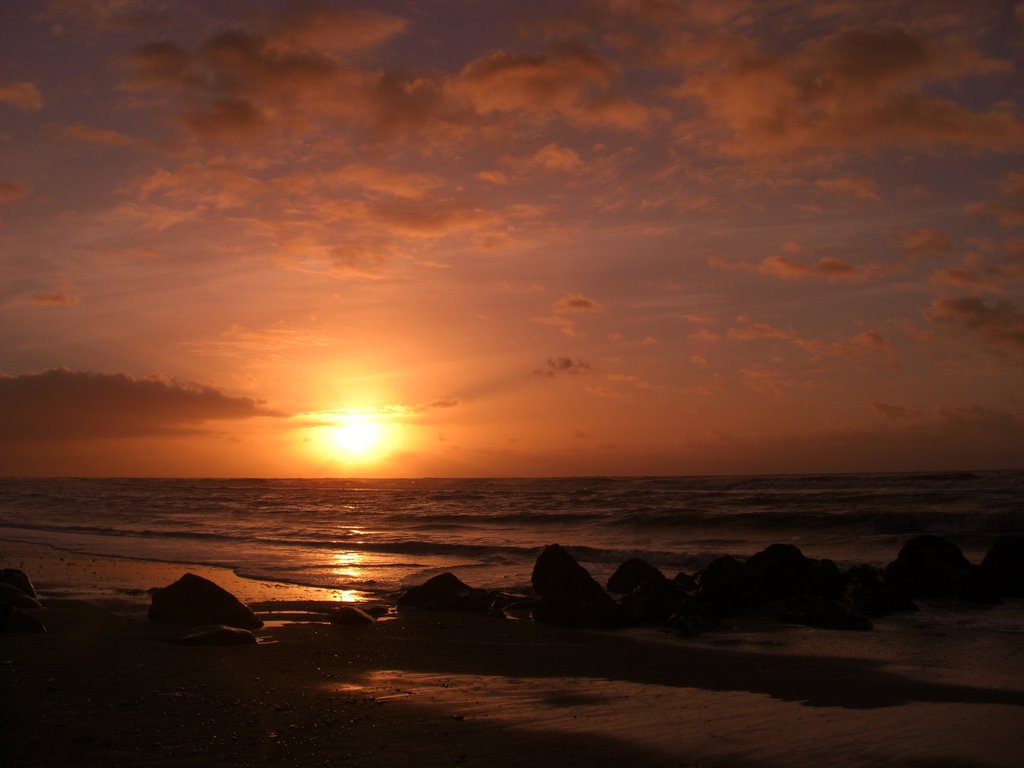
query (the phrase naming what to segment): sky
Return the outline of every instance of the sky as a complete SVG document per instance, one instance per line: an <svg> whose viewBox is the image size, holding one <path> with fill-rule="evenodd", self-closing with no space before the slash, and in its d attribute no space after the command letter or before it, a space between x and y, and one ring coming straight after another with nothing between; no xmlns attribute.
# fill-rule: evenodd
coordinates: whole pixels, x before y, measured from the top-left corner
<svg viewBox="0 0 1024 768"><path fill-rule="evenodd" d="M502 476L719 474L1024 469L1024 3L1001 0L821 0L565 0L460 0L311 3L143 0L11 0L0 4L0 474L129 476Z"/></svg>

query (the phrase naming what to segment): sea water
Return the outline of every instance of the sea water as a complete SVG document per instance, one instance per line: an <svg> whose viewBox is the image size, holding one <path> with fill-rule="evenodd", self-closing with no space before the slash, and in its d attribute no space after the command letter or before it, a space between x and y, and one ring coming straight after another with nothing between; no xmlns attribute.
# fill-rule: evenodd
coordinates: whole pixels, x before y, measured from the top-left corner
<svg viewBox="0 0 1024 768"><path fill-rule="evenodd" d="M231 567L243 577L383 596L449 569L472 586L510 590L527 589L534 560L544 546L559 542L601 581L629 557L644 557L671 577L682 570L692 574L721 553L746 557L774 542L796 544L808 557L831 558L841 566L860 562L882 565L894 559L904 541L921 533L939 533L960 544L968 558L978 563L997 535L1024 533L1024 472L968 472L958 473L700 477L496 479L0 479L0 538L46 544L74 552Z"/></svg>

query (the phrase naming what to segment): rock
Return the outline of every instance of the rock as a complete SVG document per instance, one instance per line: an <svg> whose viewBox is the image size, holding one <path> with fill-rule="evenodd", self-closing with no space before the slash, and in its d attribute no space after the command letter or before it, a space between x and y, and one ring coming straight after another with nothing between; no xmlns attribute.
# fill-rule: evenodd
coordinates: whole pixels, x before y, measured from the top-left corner
<svg viewBox="0 0 1024 768"><path fill-rule="evenodd" d="M465 584L449 571L431 578L422 584L409 588L397 599L398 608L416 608L474 613L492 613L503 616L498 607L498 594L487 590L473 588Z"/></svg>
<svg viewBox="0 0 1024 768"><path fill-rule="evenodd" d="M884 573L885 585L897 594L911 598L933 598L968 595L976 589L978 578L977 570L965 557L957 545L937 535L922 535L909 540L901 549L896 560L886 566Z"/></svg>
<svg viewBox="0 0 1024 768"><path fill-rule="evenodd" d="M41 604L35 598L30 596L22 590L10 583L4 582L0 582L0 605L9 605L21 609L33 609L40 608Z"/></svg>
<svg viewBox="0 0 1024 768"><path fill-rule="evenodd" d="M747 572L742 563L728 554L714 560L702 571L698 574L698 585L697 598L699 602L714 614L725 615L736 613L750 607L753 599L747 578Z"/></svg>
<svg viewBox="0 0 1024 768"><path fill-rule="evenodd" d="M262 627L263 623L250 609L231 594L213 582L191 573L186 573L180 579L168 586L154 592L148 618L157 622L196 625L223 625L250 629Z"/></svg>
<svg viewBox="0 0 1024 768"><path fill-rule="evenodd" d="M647 581L667 581L666 577L656 568L643 559L633 558L621 564L609 579L606 586L607 591L612 593L627 594L633 592L636 587Z"/></svg>
<svg viewBox="0 0 1024 768"><path fill-rule="evenodd" d="M900 611L916 611L917 607L912 599L885 586L881 569L862 564L851 567L844 576L844 593L841 604L851 613L867 617L878 617Z"/></svg>
<svg viewBox="0 0 1024 768"><path fill-rule="evenodd" d="M332 609L328 615L330 623L336 625L364 625L376 623L374 617L356 606L350 605L342 605Z"/></svg>
<svg viewBox="0 0 1024 768"><path fill-rule="evenodd" d="M980 567L981 576L994 592L1004 597L1024 597L1024 536L1002 536L994 542L985 557Z"/></svg>
<svg viewBox="0 0 1024 768"><path fill-rule="evenodd" d="M201 646L216 646L249 645L257 643L257 639L251 631L233 626L228 626L221 624L213 624L194 628L185 635L171 642L178 645Z"/></svg>
<svg viewBox="0 0 1024 768"><path fill-rule="evenodd" d="M534 618L544 623L584 626L612 626L619 623L618 606L585 569L558 544L551 544L540 554L533 569L531 581L534 589L540 598L533 611Z"/></svg>
<svg viewBox="0 0 1024 768"><path fill-rule="evenodd" d="M25 572L19 569L10 568L0 569L0 583L10 584L29 596L34 598L38 596L31 581Z"/></svg>
<svg viewBox="0 0 1024 768"><path fill-rule="evenodd" d="M824 597L804 594L796 597L791 597L781 601L780 621L821 628L844 630L866 631L871 629L873 625L869 618L853 614L845 610L833 600Z"/></svg>
<svg viewBox="0 0 1024 768"><path fill-rule="evenodd" d="M836 599L843 594L843 579L833 561L808 559L796 546L785 544L773 544L749 558L744 565L755 603L765 602L803 595L812 595Z"/></svg>
<svg viewBox="0 0 1024 768"><path fill-rule="evenodd" d="M681 571L673 578L673 582L679 585L688 593L692 595L695 595L698 589L698 582L695 576L686 573Z"/></svg>
<svg viewBox="0 0 1024 768"><path fill-rule="evenodd" d="M9 604L0 604L0 632L25 632L46 633L46 628L42 621L28 614Z"/></svg>
<svg viewBox="0 0 1024 768"><path fill-rule="evenodd" d="M624 613L623 619L629 623L648 624L664 624L670 617L683 611L684 607L694 602L694 598L686 593L682 587L663 577L645 581L637 586L632 592L624 597L620 604Z"/></svg>

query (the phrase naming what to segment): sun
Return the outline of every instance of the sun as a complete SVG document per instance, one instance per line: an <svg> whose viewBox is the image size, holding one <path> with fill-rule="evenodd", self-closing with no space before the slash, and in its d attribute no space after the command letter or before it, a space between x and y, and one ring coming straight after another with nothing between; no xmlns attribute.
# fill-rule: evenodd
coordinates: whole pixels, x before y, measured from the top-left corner
<svg viewBox="0 0 1024 768"><path fill-rule="evenodd" d="M382 424L365 418L348 417L340 426L328 428L332 431L330 437L334 447L337 451L350 457L365 457L371 455L381 446L384 435L384 428Z"/></svg>
<svg viewBox="0 0 1024 768"><path fill-rule="evenodd" d="M378 464L397 449L400 437L397 423L386 413L371 410L347 409L342 411L333 411L319 415L323 421L311 429L309 446L312 452L319 460L349 466Z"/></svg>

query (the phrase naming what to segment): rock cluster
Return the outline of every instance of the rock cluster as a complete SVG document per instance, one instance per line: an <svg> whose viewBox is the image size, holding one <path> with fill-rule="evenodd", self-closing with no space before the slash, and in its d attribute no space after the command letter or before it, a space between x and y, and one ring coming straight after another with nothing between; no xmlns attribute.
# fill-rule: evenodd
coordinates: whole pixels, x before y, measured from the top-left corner
<svg viewBox="0 0 1024 768"><path fill-rule="evenodd" d="M1007 536L997 539L980 567L970 563L955 544L935 535L921 535L906 542L895 560L883 569L857 564L843 573L832 560L809 558L792 544L774 544L742 560L727 554L717 558L695 575L681 573L670 579L648 562L635 558L622 563L603 588L560 544L549 545L538 556L532 574L532 616L538 622L568 626L617 627L642 624L662 626L687 634L720 627L722 619L738 615L754 615L785 622L838 630L868 630L873 619L893 612L917 610L915 599L954 598L983 603L997 602L1003 597L1024 597L1024 538ZM452 610L494 611L498 594L471 588L448 572L408 590L399 600L399 606Z"/></svg>

